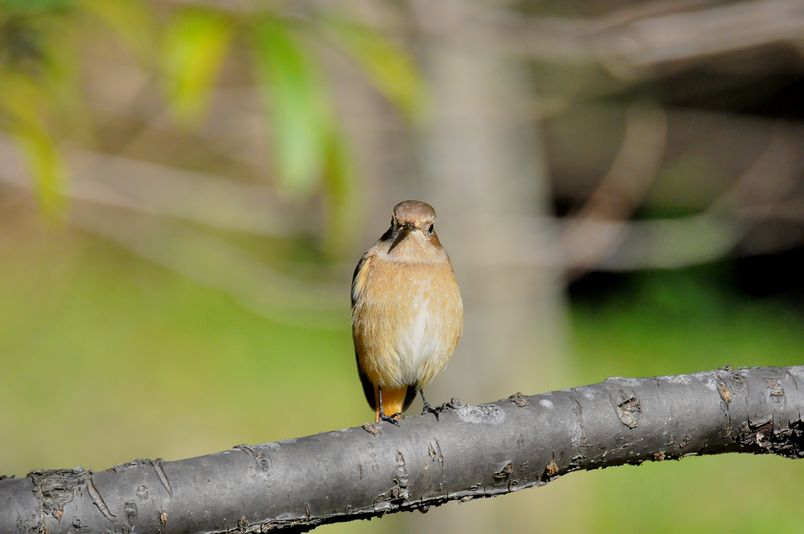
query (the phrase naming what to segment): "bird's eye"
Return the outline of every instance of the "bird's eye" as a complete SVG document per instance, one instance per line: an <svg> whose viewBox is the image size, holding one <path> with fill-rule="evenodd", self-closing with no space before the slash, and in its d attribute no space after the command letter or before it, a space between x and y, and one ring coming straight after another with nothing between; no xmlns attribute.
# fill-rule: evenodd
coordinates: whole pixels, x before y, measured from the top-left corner
<svg viewBox="0 0 804 534"><path fill-rule="evenodd" d="M428 229L428 233L431 234L432 234L434 230L434 226L435 225L431 224Z"/></svg>

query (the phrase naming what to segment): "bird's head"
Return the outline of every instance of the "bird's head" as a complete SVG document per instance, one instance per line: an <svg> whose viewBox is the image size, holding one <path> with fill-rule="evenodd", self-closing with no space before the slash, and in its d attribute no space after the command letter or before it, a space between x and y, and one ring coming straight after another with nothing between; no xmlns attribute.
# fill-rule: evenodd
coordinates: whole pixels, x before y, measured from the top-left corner
<svg viewBox="0 0 804 534"><path fill-rule="evenodd" d="M383 239L390 242L388 253L390 254L403 243L409 243L411 247L406 247L408 253L413 253L417 249L421 250L430 247L435 247L440 250L441 245L435 232L434 223L436 216L435 210L428 204L420 201L408 200L399 203L394 207L390 227Z"/></svg>

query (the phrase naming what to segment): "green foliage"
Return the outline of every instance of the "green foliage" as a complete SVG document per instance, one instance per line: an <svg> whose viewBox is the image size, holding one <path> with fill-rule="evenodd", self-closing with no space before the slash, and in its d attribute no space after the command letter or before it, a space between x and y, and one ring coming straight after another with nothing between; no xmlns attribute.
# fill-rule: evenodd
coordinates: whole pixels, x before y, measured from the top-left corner
<svg viewBox="0 0 804 534"><path fill-rule="evenodd" d="M67 168L60 160L55 140L64 136L75 140L78 131L90 132L91 118L82 101L78 74L81 60L76 43L82 42L88 28L100 27L112 32L142 66L157 73L165 91L168 108L178 123L188 127L198 126L206 113L225 57L239 36L249 47L249 60L259 82L271 144L276 186L289 199L307 201L317 193L325 194L328 226L324 248L328 256L333 255L353 229L357 219L354 200L356 175L348 142L343 138L328 90L328 82L310 46L323 33L353 58L373 84L411 123L421 118L425 91L411 58L401 48L370 27L340 18L312 16L303 23L284 19L272 5L257 13L240 14L207 7L176 7L164 25L158 25L152 8L143 0L0 0L0 79L9 79L9 72L24 64L25 82L10 81L0 88L7 94L0 106L0 124L13 123L9 131L17 138L34 177L43 207L50 210L63 187ZM58 26L48 23L61 15Z"/></svg>
<svg viewBox="0 0 804 534"><path fill-rule="evenodd" d="M424 108L424 89L421 79L416 71L412 60L405 50L369 26L339 19L329 19L324 21L324 26L333 40L350 54L381 93L393 103L405 116L410 122L416 122L421 118Z"/></svg>
<svg viewBox="0 0 804 534"><path fill-rule="evenodd" d="M153 15L143 0L80 0L81 13L86 16L92 28L102 27L111 31L128 50L145 66L151 68L157 63L156 58L159 51L157 45L157 28Z"/></svg>
<svg viewBox="0 0 804 534"><path fill-rule="evenodd" d="M55 133L60 128L58 108L68 97L63 84L74 78L74 72L63 51L54 49L50 38L54 27L63 18L55 11L35 17L29 14L31 8L5 11L0 16L0 119L6 126L6 132L13 138L30 170L39 202L44 212L51 216L56 215L64 205L64 194L66 172L56 147Z"/></svg>
<svg viewBox="0 0 804 534"><path fill-rule="evenodd" d="M52 215L57 214L63 209L65 200L64 191L66 173L52 138L40 130L33 129L20 133L16 136L16 141L29 165L36 183L36 187L39 203L45 213Z"/></svg>
<svg viewBox="0 0 804 534"><path fill-rule="evenodd" d="M726 275L718 265L671 271L655 271L631 275L631 282L606 300L575 305L570 318L575 335L574 339L575 351L579 355L584 382L593 382L612 375L620 376L670 374L699 371L726 366L795 365L801 363L801 350L804 340L800 326L801 317L782 300L748 301L731 293L728 284L718 284Z"/></svg>
<svg viewBox="0 0 804 534"><path fill-rule="evenodd" d="M168 26L163 42L162 62L168 100L178 121L190 125L197 123L208 104L215 80L232 38L233 28L231 19L214 11L191 8L177 11Z"/></svg>
<svg viewBox="0 0 804 534"><path fill-rule="evenodd" d="M68 7L74 4L74 0L0 0L0 10L5 12L30 13L39 12Z"/></svg>
<svg viewBox="0 0 804 534"><path fill-rule="evenodd" d="M306 195L312 192L322 167L326 153L326 135L331 127L330 111L318 72L297 37L286 24L271 16L264 16L255 21L250 28L255 69L261 82L268 119L274 133L274 154L276 161L278 184L283 193L294 195Z"/></svg>

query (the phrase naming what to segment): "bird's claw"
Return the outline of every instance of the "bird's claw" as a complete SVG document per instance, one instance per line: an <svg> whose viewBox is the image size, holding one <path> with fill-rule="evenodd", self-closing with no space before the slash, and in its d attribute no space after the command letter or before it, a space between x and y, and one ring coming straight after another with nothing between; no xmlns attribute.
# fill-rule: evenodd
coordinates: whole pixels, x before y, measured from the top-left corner
<svg viewBox="0 0 804 534"><path fill-rule="evenodd" d="M439 421L439 410L435 408L434 408L428 403L423 403L423 405L421 415L426 415L424 414L430 413L434 415L437 421Z"/></svg>
<svg viewBox="0 0 804 534"><path fill-rule="evenodd" d="M380 416L381 421L389 422L390 423L396 426L400 426L399 419L400 415L401 417L401 413L398 412L389 416L382 414Z"/></svg>

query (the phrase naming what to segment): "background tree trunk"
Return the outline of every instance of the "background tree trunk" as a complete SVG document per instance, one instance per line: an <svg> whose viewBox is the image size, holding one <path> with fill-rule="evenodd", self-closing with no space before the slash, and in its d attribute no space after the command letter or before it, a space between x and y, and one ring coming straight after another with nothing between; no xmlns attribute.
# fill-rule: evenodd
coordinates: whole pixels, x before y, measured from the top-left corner
<svg viewBox="0 0 804 534"><path fill-rule="evenodd" d="M465 334L452 363L431 387L431 398L441 399L471 391L475 403L506 390L549 389L567 381L566 317L559 271L549 268L546 256L556 249L549 227L533 231L533 221L544 220L549 208L547 169L538 124L524 108L533 98L524 60L493 52L479 26L483 24L472 12L496 9L491 4L478 2L444 2L436 5L428 2L416 4L424 38L425 73L430 91L432 116L422 141L421 155L426 195L438 209L440 226L449 238L444 240L460 281L465 311ZM426 516L409 516L410 532L421 532L425 522L428 530L473 532L516 531L516 526L531 523L525 517L546 516L558 494L537 502L516 499L491 501L471 508L444 508ZM540 267L509 260L521 256L522 249L533 255ZM505 355L505 365L492 355Z"/></svg>

